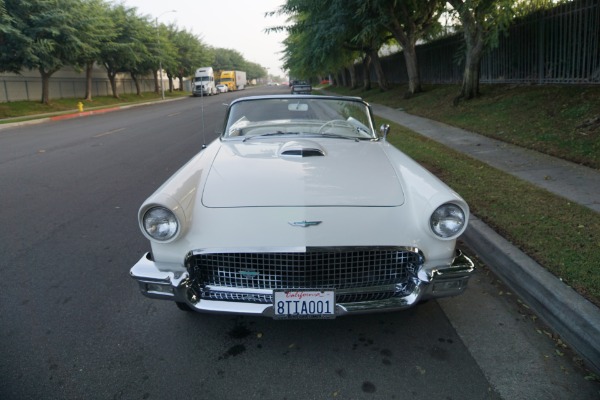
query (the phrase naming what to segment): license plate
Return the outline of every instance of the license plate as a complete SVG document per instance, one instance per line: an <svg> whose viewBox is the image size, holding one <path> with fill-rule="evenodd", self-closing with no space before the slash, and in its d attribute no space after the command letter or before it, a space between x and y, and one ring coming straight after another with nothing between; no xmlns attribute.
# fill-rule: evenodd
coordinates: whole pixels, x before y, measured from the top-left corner
<svg viewBox="0 0 600 400"><path fill-rule="evenodd" d="M281 319L318 319L335 318L335 292L331 290L280 290L274 292L274 318Z"/></svg>

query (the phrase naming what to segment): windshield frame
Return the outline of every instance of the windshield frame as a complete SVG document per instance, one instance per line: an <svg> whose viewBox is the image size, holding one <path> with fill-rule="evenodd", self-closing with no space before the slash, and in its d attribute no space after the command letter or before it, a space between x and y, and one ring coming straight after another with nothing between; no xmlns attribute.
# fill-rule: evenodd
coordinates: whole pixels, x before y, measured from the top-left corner
<svg viewBox="0 0 600 400"><path fill-rule="evenodd" d="M316 137L352 139L357 140L380 140L376 130L375 131L373 114L370 105L359 97L341 96L299 95L267 95L263 96L252 96L236 99L230 104L227 110L220 139L224 141L246 141L250 138L273 137L279 138L289 136L296 138L308 137L312 138ZM237 113L240 106L261 108L261 102L275 105L279 102L290 104L309 104L324 107L332 106L331 110L339 113L340 118L326 119L311 119L306 117L297 119L276 118L251 121ZM338 130L346 126L347 135L338 134L327 131L331 129L320 130L326 122L335 125ZM256 133L249 135L241 131L255 129ZM347 111L341 103L347 103L351 111ZM350 113L349 118L344 119L343 111ZM352 113L353 106L359 111L356 115ZM270 131L269 126L275 127ZM360 117L358 120L354 116Z"/></svg>

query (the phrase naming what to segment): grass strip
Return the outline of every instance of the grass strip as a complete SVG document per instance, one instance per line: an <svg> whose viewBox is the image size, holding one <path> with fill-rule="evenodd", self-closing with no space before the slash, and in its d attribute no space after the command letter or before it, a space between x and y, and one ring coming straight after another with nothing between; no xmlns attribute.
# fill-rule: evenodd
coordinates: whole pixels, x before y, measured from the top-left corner
<svg viewBox="0 0 600 400"><path fill-rule="evenodd" d="M390 121L386 121L392 128L392 133L388 138L389 142L423 165L464 197L475 214L500 234L592 302L600 306L600 214L560 197L431 140Z"/></svg>
<svg viewBox="0 0 600 400"><path fill-rule="evenodd" d="M152 92L145 92L140 96L133 94L121 94L119 99L109 96L102 96L94 97L92 101L74 98L53 99L50 104L42 104L41 102L27 101L19 101L0 103L0 123L14 122L21 119L26 120L33 116L54 115L66 112L74 112L78 111L78 103L82 102L84 106L84 111L113 106L155 101L161 98L161 94L157 94ZM175 92L165 92L165 98L174 98L184 96L189 97L191 93L187 92L173 91Z"/></svg>

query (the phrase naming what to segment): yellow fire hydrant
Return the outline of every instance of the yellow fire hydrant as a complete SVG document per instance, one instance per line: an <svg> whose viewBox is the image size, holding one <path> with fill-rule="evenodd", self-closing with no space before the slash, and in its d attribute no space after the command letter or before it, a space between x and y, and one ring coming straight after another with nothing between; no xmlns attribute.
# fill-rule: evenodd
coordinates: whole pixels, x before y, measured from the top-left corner
<svg viewBox="0 0 600 400"><path fill-rule="evenodd" d="M79 112L83 112L83 106L84 106L82 102L78 102L77 106L79 111Z"/></svg>

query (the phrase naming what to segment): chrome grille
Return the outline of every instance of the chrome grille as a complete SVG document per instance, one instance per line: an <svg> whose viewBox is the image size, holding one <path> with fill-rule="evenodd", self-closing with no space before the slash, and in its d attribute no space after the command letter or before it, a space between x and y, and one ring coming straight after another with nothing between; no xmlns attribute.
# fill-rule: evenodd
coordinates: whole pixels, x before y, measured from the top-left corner
<svg viewBox="0 0 600 400"><path fill-rule="evenodd" d="M377 248L343 249L334 250L320 249L303 252L243 253L227 253L189 254L187 265L194 291L199 294L201 298L262 303L272 302L271 294L248 295L231 292L231 288L239 289L242 293L246 290L303 289L336 289L336 302L352 302L387 298L410 293L414 287L412 283L417 271L423 260L419 252L395 248ZM385 287L385 290L374 291L373 288ZM219 287L229 289L219 291Z"/></svg>

